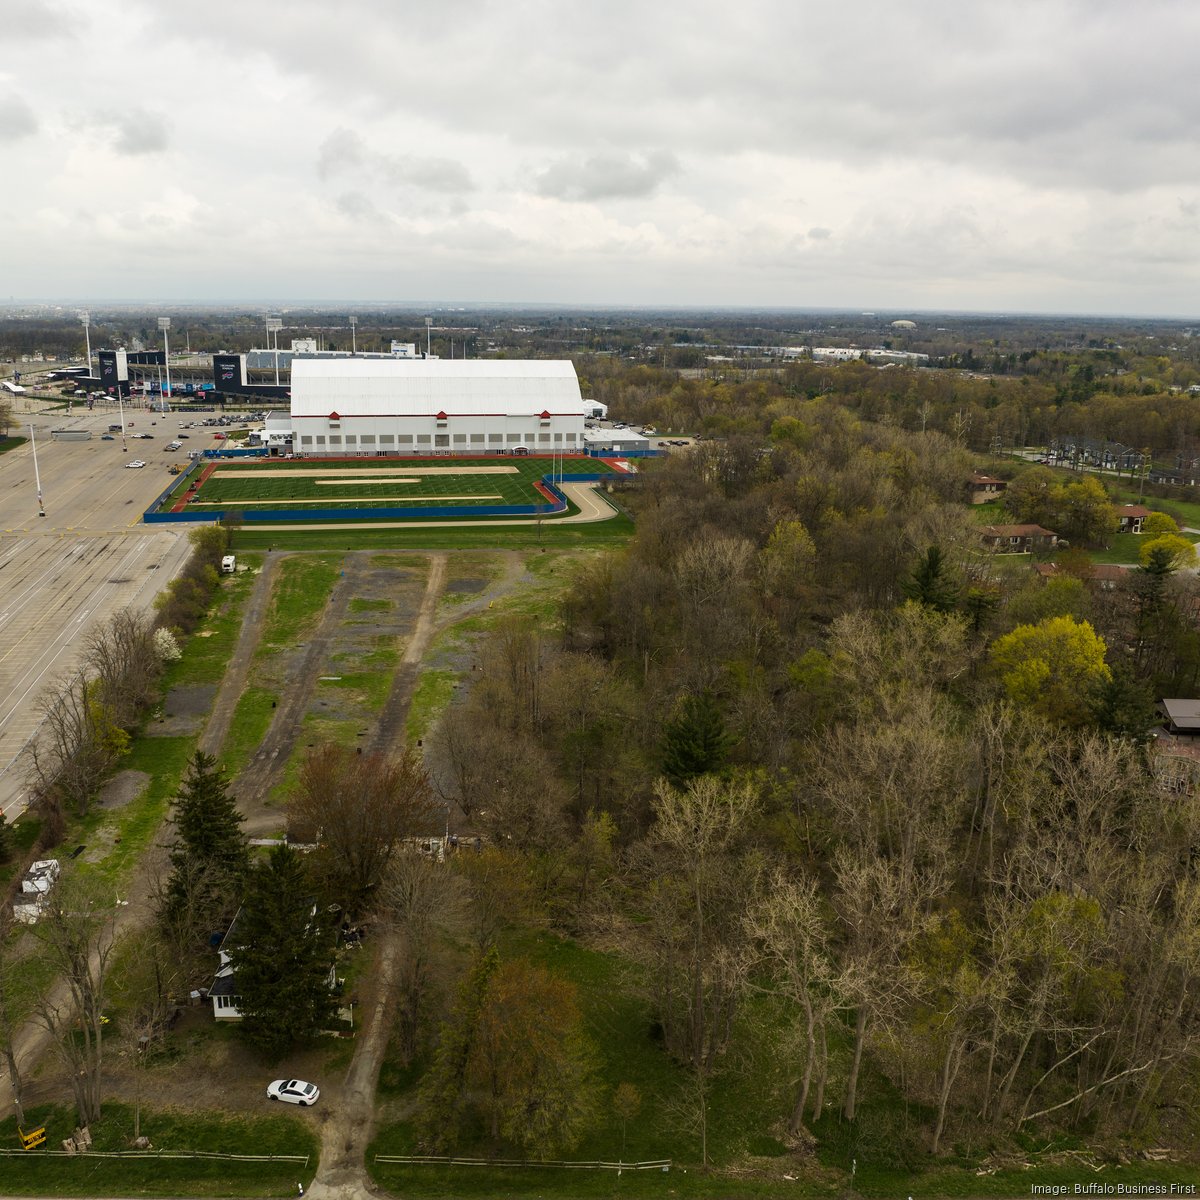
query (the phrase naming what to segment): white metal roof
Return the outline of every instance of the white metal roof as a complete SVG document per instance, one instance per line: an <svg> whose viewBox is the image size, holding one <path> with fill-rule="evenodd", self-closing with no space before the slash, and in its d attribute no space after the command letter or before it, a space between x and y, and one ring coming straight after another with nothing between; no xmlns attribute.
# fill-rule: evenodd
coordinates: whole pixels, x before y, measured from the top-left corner
<svg viewBox="0 0 1200 1200"><path fill-rule="evenodd" d="M597 445L623 445L637 447L649 447L649 438L633 430L599 429L590 429L585 431L583 436L585 443Z"/></svg>
<svg viewBox="0 0 1200 1200"><path fill-rule="evenodd" d="M583 413L584 405L573 363L565 360L461 360L381 358L296 358L292 362L291 392L293 417L326 416L335 411L343 416L389 415L445 412L452 415L497 413L523 415L548 411L555 415Z"/></svg>

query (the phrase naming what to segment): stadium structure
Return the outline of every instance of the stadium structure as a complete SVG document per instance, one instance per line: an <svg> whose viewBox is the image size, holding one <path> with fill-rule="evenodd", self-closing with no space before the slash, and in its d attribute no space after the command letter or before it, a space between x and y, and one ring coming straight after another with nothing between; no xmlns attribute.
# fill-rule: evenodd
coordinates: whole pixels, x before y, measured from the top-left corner
<svg viewBox="0 0 1200 1200"><path fill-rule="evenodd" d="M591 408L582 398L574 365L568 360L467 360L377 355L295 355L291 361L290 414L271 418L264 433L269 446L287 443L297 456L414 456L582 453L584 446L584 421Z"/></svg>

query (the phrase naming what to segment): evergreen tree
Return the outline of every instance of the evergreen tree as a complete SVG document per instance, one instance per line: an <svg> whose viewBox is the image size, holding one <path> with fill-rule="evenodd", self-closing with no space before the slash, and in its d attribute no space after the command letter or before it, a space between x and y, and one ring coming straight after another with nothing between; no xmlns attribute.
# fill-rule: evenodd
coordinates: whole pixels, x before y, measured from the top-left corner
<svg viewBox="0 0 1200 1200"><path fill-rule="evenodd" d="M907 598L935 611L946 614L954 610L958 597L958 590L950 578L948 568L943 553L938 545L932 544L918 561L911 574L901 582L901 589Z"/></svg>
<svg viewBox="0 0 1200 1200"><path fill-rule="evenodd" d="M0 863L6 863L11 859L13 851L11 828L2 812L0 812Z"/></svg>
<svg viewBox="0 0 1200 1200"><path fill-rule="evenodd" d="M734 740L726 728L722 714L710 691L683 696L674 714L663 726L663 773L672 783L679 785L694 777L719 772L725 764Z"/></svg>
<svg viewBox="0 0 1200 1200"><path fill-rule="evenodd" d="M1123 661L1112 664L1112 677L1098 686L1092 701L1093 718L1099 728L1116 736L1132 738L1139 741L1147 739L1151 730L1160 722L1150 687L1136 676L1130 665Z"/></svg>
<svg viewBox="0 0 1200 1200"><path fill-rule="evenodd" d="M235 975L243 1036L268 1060L276 1060L298 1039L311 1036L327 1026L335 1010L335 999L328 985L334 940L315 904L311 885L300 857L285 845L279 845L249 875L243 902L226 947Z"/></svg>
<svg viewBox="0 0 1200 1200"><path fill-rule="evenodd" d="M167 923L190 930L193 936L203 937L231 916L249 865L249 846L241 827L244 819L237 808L221 769L213 757L197 750L189 765L188 774L172 807L176 834L170 853L171 869L161 918Z"/></svg>

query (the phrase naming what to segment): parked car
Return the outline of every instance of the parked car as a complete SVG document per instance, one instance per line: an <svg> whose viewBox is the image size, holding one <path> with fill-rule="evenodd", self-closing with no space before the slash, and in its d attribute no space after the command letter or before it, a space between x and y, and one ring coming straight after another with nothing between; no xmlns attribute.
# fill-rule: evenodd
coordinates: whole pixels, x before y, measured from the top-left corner
<svg viewBox="0 0 1200 1200"><path fill-rule="evenodd" d="M106 433L107 434L102 434L100 440L115 440L114 436Z"/></svg>
<svg viewBox="0 0 1200 1200"><path fill-rule="evenodd" d="M301 1080L274 1080L267 1088L267 1097L273 1100L296 1104L303 1106L308 1106L316 1102L319 1097L319 1090L315 1085Z"/></svg>
<svg viewBox="0 0 1200 1200"><path fill-rule="evenodd" d="M136 459L126 464L126 469L135 469L144 468L147 464L142 460L136 460Z"/></svg>

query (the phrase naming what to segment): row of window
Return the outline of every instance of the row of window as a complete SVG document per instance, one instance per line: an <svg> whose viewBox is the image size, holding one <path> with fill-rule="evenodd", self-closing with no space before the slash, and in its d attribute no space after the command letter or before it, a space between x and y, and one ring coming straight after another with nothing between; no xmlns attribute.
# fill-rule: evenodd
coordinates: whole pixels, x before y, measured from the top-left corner
<svg viewBox="0 0 1200 1200"><path fill-rule="evenodd" d="M474 446L531 445L576 445L577 434L569 433L486 434L436 434L400 435L386 434L378 435L330 434L327 440L323 435L300 435L301 446L357 447L390 446L428 446L447 447L451 445Z"/></svg>
<svg viewBox="0 0 1200 1200"><path fill-rule="evenodd" d="M217 1010L236 1008L236 1004L237 998L232 996L220 995L215 998Z"/></svg>

